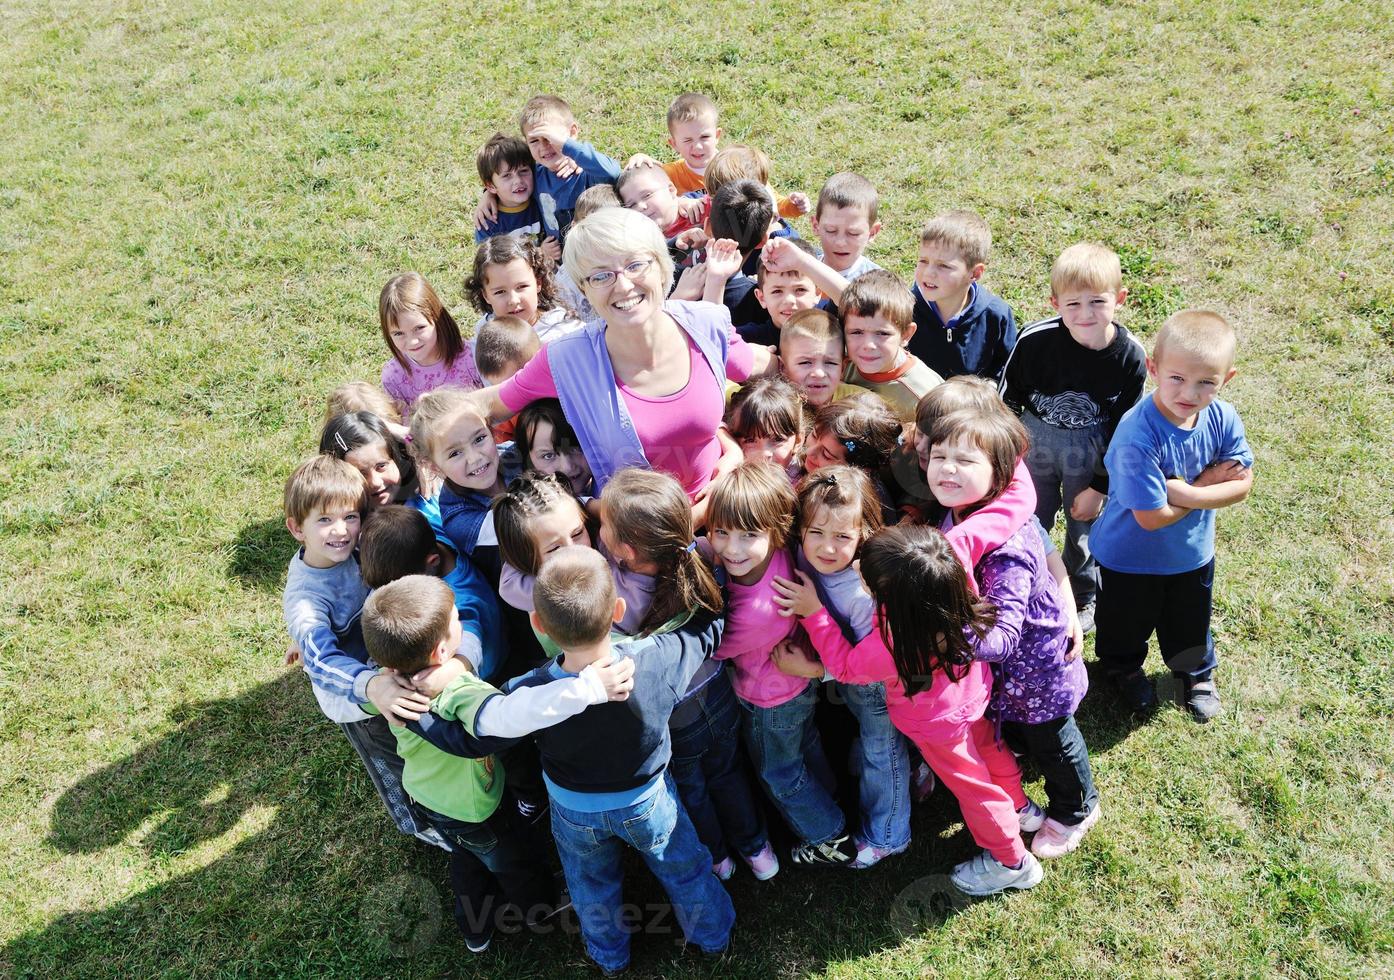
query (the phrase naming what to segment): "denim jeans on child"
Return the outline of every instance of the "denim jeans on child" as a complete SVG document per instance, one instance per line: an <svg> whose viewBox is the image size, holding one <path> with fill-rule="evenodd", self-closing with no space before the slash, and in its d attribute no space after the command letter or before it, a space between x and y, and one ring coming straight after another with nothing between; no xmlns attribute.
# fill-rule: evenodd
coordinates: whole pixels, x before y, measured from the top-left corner
<svg viewBox="0 0 1394 980"><path fill-rule="evenodd" d="M1047 797L1046 815L1062 825L1073 826L1081 823L1098 802L1085 741L1072 714L1063 718L1036 724L1004 721L1002 727L1004 741L1014 751L1018 751L1035 763L1042 773Z"/></svg>
<svg viewBox="0 0 1394 980"><path fill-rule="evenodd" d="M736 914L730 898L713 872L711 855L699 840L690 820L678 801L670 774L665 774L656 792L638 803L608 811L582 812L568 809L553 799L551 807L552 829L588 954L605 970L619 970L629 963L630 932L650 923L648 914L623 905L623 853L626 845L638 851L666 891L685 938L706 952L720 952L727 947Z"/></svg>
<svg viewBox="0 0 1394 980"><path fill-rule="evenodd" d="M772 707L758 707L738 698L742 713L745 740L759 778L792 831L802 844L819 844L841 836L845 829L845 817L830 793L834 783L814 722L814 715L819 685L811 680L804 691L785 703Z"/></svg>
<svg viewBox="0 0 1394 980"><path fill-rule="evenodd" d="M1070 516L1070 508L1077 494L1088 488L1102 464L1107 445L1102 424L1080 429L1066 429L1048 424L1027 411L1020 417L1030 436L1030 447L1025 457L1037 495L1036 516L1048 533L1052 530L1057 512L1064 510L1065 534L1062 555L1077 606L1081 607L1095 601L1099 587L1099 572L1089 549L1087 540L1094 521L1079 521Z"/></svg>
<svg viewBox="0 0 1394 980"><path fill-rule="evenodd" d="M884 850L898 850L908 845L910 838L910 767L906 740L889 719L884 684L849 685L838 682L835 690L857 720L859 728L858 753L856 758L860 819L860 838L862 842Z"/></svg>
<svg viewBox="0 0 1394 980"><path fill-rule="evenodd" d="M768 842L767 832L740 742L740 712L726 671L717 663L717 673L698 691L676 705L670 719L672 756L669 767L679 795L699 838L717 863L733 856L732 849L747 857L759 853Z"/></svg>

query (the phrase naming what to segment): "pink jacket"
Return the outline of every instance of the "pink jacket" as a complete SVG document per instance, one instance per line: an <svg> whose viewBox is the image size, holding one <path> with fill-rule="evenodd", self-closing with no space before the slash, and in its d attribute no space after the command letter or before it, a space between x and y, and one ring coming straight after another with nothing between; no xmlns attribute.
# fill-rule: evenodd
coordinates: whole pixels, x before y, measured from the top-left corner
<svg viewBox="0 0 1394 980"><path fill-rule="evenodd" d="M975 570L985 555L997 549L1017 532L1034 514L1037 501L1034 485L1024 461L1018 460L1011 482L999 497L947 531L946 539L968 573L969 587L978 592Z"/></svg>
<svg viewBox="0 0 1394 980"><path fill-rule="evenodd" d="M775 551L761 580L749 586L729 581L725 632L713 659L730 660L732 685L736 694L748 703L766 708L787 703L809 686L806 678L789 676L779 671L770 656L775 646L798 628L795 618L780 616L772 583L775 575L789 580L795 577L788 547Z"/></svg>
<svg viewBox="0 0 1394 980"><path fill-rule="evenodd" d="M820 608L816 614L801 621L828 672L842 682L857 685L884 681L889 716L896 728L917 743L952 743L966 736L969 727L985 714L992 688L990 665L978 661L970 665L965 676L953 683L943 671L936 672L930 688L907 698L890 651L881 639L881 617L877 614L874 629L856 646L849 643L827 610Z"/></svg>

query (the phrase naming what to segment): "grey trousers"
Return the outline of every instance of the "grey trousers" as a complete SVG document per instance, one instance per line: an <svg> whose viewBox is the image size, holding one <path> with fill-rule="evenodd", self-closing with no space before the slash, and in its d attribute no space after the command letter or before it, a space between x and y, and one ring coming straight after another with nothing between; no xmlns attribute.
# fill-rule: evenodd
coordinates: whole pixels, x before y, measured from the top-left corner
<svg viewBox="0 0 1394 980"><path fill-rule="evenodd" d="M396 737L391 733L388 723L380 716L375 715L363 721L350 723L341 723L339 726L365 766L372 782L398 830L404 834L413 835L426 842L450 852L451 846L429 822L405 790L402 782L403 762L397 750Z"/></svg>
<svg viewBox="0 0 1394 980"><path fill-rule="evenodd" d="M1028 411L1020 417L1030 436L1031 444L1025 458L1037 493L1036 517L1047 531L1053 528L1057 513L1063 510L1065 518L1065 533L1062 558L1068 572L1076 603L1081 608L1095 600L1099 585L1099 570L1090 552L1088 540L1093 521L1078 521L1069 516L1069 509L1077 494L1088 487L1101 463L1107 447L1102 425L1081 429L1064 429L1047 424Z"/></svg>

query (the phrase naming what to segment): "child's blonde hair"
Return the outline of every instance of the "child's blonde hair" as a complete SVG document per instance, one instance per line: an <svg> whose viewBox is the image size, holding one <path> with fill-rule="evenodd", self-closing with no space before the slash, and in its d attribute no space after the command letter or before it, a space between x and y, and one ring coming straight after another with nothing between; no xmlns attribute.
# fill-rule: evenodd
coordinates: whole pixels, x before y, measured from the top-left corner
<svg viewBox="0 0 1394 980"><path fill-rule="evenodd" d="M961 259L970 269L988 260L992 239L990 228L984 219L976 213L968 210L951 210L935 217L926 223L921 233L921 244L942 246Z"/></svg>
<svg viewBox="0 0 1394 980"><path fill-rule="evenodd" d="M779 345L782 353L787 340L802 337L825 343L834 339L845 347L842 323L836 311L815 308L795 312L780 331Z"/></svg>
<svg viewBox="0 0 1394 980"><path fill-rule="evenodd" d="M471 415L487 426L487 422L477 405L466 390L450 385L427 392L420 396L413 410L410 427L411 451L418 461L431 461L436 447L436 442L444 431L463 415Z"/></svg>
<svg viewBox="0 0 1394 980"><path fill-rule="evenodd" d="M1072 245L1063 251L1052 266L1050 281L1052 296L1058 297L1072 289L1115 293L1122 289L1121 263L1117 253L1102 244L1085 242Z"/></svg>
<svg viewBox="0 0 1394 980"><path fill-rule="evenodd" d="M827 179L819 192L814 215L821 220L825 208L833 207L850 208L859 208L866 214L868 223L874 225L877 220L879 199L876 188L864 177L851 171L836 173Z"/></svg>
<svg viewBox="0 0 1394 980"><path fill-rule="evenodd" d="M734 144L718 151L713 157L703 175L704 183L708 194L714 196L724 185L740 180L752 180L759 184L768 186L770 178L770 161L767 155L758 149L742 144Z"/></svg>
<svg viewBox="0 0 1394 980"><path fill-rule="evenodd" d="M328 396L322 427L341 415L359 412L368 412L388 422L400 425L403 421L399 408L380 385L362 381L351 381L338 386Z"/></svg>
<svg viewBox="0 0 1394 980"><path fill-rule="evenodd" d="M568 126L576 122L571 108L565 100L557 96L548 94L540 94L532 97L525 104L519 115L520 130L526 135L528 129L539 123L554 119Z"/></svg>
<svg viewBox="0 0 1394 980"><path fill-rule="evenodd" d="M676 124L700 120L709 121L714 125L718 122L718 110L712 99L701 93L687 92L679 95L671 104L667 112L667 125L670 131Z"/></svg>
<svg viewBox="0 0 1394 980"><path fill-rule="evenodd" d="M452 364L464 349L464 341L458 325L427 280L416 272L410 272L393 276L382 288L379 299L380 326L384 338L395 360L411 375L414 363L396 347L391 338L391 330L398 316L409 310L419 313L434 325L446 365Z"/></svg>
<svg viewBox="0 0 1394 980"><path fill-rule="evenodd" d="M820 508L839 509L847 508L857 512L860 540L864 541L883 527L882 505L874 485L865 471L855 466L843 465L829 465L803 477L796 488L798 502L797 521L800 532L809 526Z"/></svg>
<svg viewBox="0 0 1394 980"><path fill-rule="evenodd" d="M535 579L533 596L536 615L544 633L562 649L598 643L611 633L616 597L616 588L610 568L600 553L590 549L568 548L548 562Z"/></svg>
<svg viewBox="0 0 1394 980"><path fill-rule="evenodd" d="M657 565L655 579L663 585L655 591L651 606L636 630L641 635L655 630L683 612L701 609L717 614L722 608L722 594L706 563L695 553L691 503L680 485L671 475L639 468L628 468L618 471L605 486L600 498L605 520L618 542L632 548L640 561Z"/></svg>
<svg viewBox="0 0 1394 980"><path fill-rule="evenodd" d="M622 207L623 203L618 194L613 184L603 183L588 188L580 194L576 201L573 216L573 224L579 222L599 210L606 207Z"/></svg>
<svg viewBox="0 0 1394 980"><path fill-rule="evenodd" d="M839 301L839 311L845 327L846 322L850 316L872 317L882 315L898 329L903 337L909 332L913 323L914 299L904 282L890 270L878 269L866 273L851 282L843 292Z"/></svg>
<svg viewBox="0 0 1394 980"><path fill-rule="evenodd" d="M727 428L735 439L780 439L803 436L805 427L803 402L796 389L782 376L765 376L747 382L731 397L726 414Z"/></svg>
<svg viewBox="0 0 1394 980"><path fill-rule="evenodd" d="M959 375L951 378L927 392L919 401L916 408L915 423L918 431L928 434L938 419L955 411L963 409L982 411L997 410L1010 412L1001 398L996 386L986 379L973 375Z"/></svg>
<svg viewBox="0 0 1394 980"><path fill-rule="evenodd" d="M503 374L511 367L516 371L540 349L541 343L534 328L521 318L513 315L502 315L488 319L479 327L475 343L475 360L477 369L483 378L492 378Z"/></svg>
<svg viewBox="0 0 1394 980"><path fill-rule="evenodd" d="M1171 315L1161 326L1154 345L1153 360L1158 364L1165 352L1179 352L1209 363L1223 363L1225 372L1233 366L1237 345L1237 337L1232 327L1222 315L1214 311L1199 309L1186 309Z"/></svg>
<svg viewBox="0 0 1394 980"><path fill-rule="evenodd" d="M362 476L352 464L322 452L301 462L288 477L283 492L283 505L286 518L298 525L303 524L313 510L335 506L356 507L361 514L367 510L367 486Z"/></svg>
<svg viewBox="0 0 1394 980"><path fill-rule="evenodd" d="M797 501L786 474L780 467L762 459L746 459L718 481L711 493L707 521L708 528L760 532L770 532L772 549L782 547L787 541L793 522Z"/></svg>
<svg viewBox="0 0 1394 980"><path fill-rule="evenodd" d="M464 288L474 306L483 315L493 311L485 295L485 276L489 267L506 265L515 260L521 260L529 266L537 283L537 308L540 314L560 305L551 271L552 266L540 247L527 238L511 235L499 235L484 240L477 248L474 259L472 273L464 282Z"/></svg>

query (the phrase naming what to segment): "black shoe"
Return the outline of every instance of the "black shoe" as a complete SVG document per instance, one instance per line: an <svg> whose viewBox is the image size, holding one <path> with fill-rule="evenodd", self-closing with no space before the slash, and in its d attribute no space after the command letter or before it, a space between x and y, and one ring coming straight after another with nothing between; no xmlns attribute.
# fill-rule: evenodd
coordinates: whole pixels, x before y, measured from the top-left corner
<svg viewBox="0 0 1394 980"><path fill-rule="evenodd" d="M1131 672L1115 676L1113 680L1123 703L1130 711L1139 713L1151 711L1156 707L1157 701L1155 690L1152 683L1141 668Z"/></svg>
<svg viewBox="0 0 1394 980"><path fill-rule="evenodd" d="M823 865L844 866L849 865L856 859L856 848L849 835L845 834L839 837L817 844L805 844L794 847L791 852L791 858L794 863L810 865Z"/></svg>
<svg viewBox="0 0 1394 980"><path fill-rule="evenodd" d="M517 811L522 818L532 824L537 824L549 811L549 801L545 798L538 803L519 796L516 802Z"/></svg>
<svg viewBox="0 0 1394 980"><path fill-rule="evenodd" d="M483 954L489 950L494 933L494 929L490 928L486 934L476 937L466 937L464 941L469 952L473 954Z"/></svg>
<svg viewBox="0 0 1394 980"><path fill-rule="evenodd" d="M1095 603L1091 601L1077 609L1077 617L1080 625L1081 631L1084 635L1089 635L1095 631L1095 613L1096 607Z"/></svg>
<svg viewBox="0 0 1394 980"><path fill-rule="evenodd" d="M1188 677L1181 677L1177 690L1178 703L1188 711L1196 722L1202 724L1207 723L1221 711L1221 702L1213 679L1195 680Z"/></svg>

